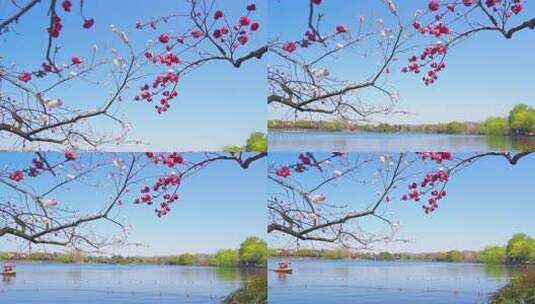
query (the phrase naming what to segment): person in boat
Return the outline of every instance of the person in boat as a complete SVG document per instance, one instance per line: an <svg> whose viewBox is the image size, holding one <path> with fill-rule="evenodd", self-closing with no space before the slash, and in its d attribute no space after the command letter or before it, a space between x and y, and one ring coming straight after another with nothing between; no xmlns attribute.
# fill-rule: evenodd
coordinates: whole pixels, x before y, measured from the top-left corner
<svg viewBox="0 0 535 304"><path fill-rule="evenodd" d="M4 264L4 269L3 273L8 274L16 272L14 270L14 264L8 262Z"/></svg>
<svg viewBox="0 0 535 304"><path fill-rule="evenodd" d="M283 270L291 268L290 267L290 263L284 261L280 261L279 264L279 269Z"/></svg>

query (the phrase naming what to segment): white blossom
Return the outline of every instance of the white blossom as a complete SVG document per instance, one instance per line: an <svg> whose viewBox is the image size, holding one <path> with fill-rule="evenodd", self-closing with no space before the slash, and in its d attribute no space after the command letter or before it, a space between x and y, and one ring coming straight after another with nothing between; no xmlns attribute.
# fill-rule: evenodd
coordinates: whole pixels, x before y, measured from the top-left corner
<svg viewBox="0 0 535 304"><path fill-rule="evenodd" d="M58 203L59 202L55 199L51 198L38 198L39 202L43 208L48 208L56 206Z"/></svg>
<svg viewBox="0 0 535 304"><path fill-rule="evenodd" d="M392 0L388 0L388 4L389 8L390 9L392 13L396 13L397 12L397 8L396 7Z"/></svg>
<svg viewBox="0 0 535 304"><path fill-rule="evenodd" d="M321 69L313 70L312 73L315 79L316 78L317 80L321 80L329 76L330 74L330 72L325 68Z"/></svg>
<svg viewBox="0 0 535 304"><path fill-rule="evenodd" d="M114 166L118 168L122 168L123 167L123 163L122 159L114 159L112 163L113 163Z"/></svg>
<svg viewBox="0 0 535 304"><path fill-rule="evenodd" d="M313 202L316 203L324 202L326 200L326 196L323 194L308 194L306 195L307 199L308 199Z"/></svg>
<svg viewBox="0 0 535 304"><path fill-rule="evenodd" d="M42 114L38 116L38 119L45 123L49 121L49 115L46 114Z"/></svg>
<svg viewBox="0 0 535 304"><path fill-rule="evenodd" d="M128 44L129 41L127 36L125 32L124 31L120 33L121 39L123 43Z"/></svg>
<svg viewBox="0 0 535 304"><path fill-rule="evenodd" d="M63 105L63 101L62 103L61 99L57 98L58 99L54 99L46 101L45 105L48 110L61 107Z"/></svg>

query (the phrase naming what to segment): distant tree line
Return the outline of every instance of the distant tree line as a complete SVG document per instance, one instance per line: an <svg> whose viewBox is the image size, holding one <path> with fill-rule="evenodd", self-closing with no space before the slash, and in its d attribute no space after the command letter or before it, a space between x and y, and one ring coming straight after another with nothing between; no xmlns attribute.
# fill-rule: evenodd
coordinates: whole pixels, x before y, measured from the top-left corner
<svg viewBox="0 0 535 304"><path fill-rule="evenodd" d="M197 254L185 253L180 255L147 257L114 255L110 256L85 255L77 250L70 253L55 253L33 252L29 254L23 254L7 252L0 252L0 260L37 261L41 261L61 263L89 263L112 264L150 264L173 265L189 265L227 267L261 267L266 265L267 257L267 243L261 239L256 237L248 237L240 246L239 250L227 249L220 250L215 254Z"/></svg>
<svg viewBox="0 0 535 304"><path fill-rule="evenodd" d="M506 246L490 246L480 251L466 251L452 250L444 252L422 253L415 254L411 253L391 253L386 251L377 253L367 253L355 252L344 248L332 249L310 249L304 248L296 250L276 249L269 249L269 257L302 257L328 259L354 259L383 261L406 260L445 262L474 262L494 264L498 263L519 264L535 264L535 240L526 234L515 234L508 242Z"/></svg>
<svg viewBox="0 0 535 304"><path fill-rule="evenodd" d="M330 132L346 131L355 132L399 133L425 133L448 134L459 134L498 135L535 135L535 108L524 104L518 104L510 112L508 117L489 117L483 122L458 122L456 121L447 123L427 124L414 125L381 123L377 124L356 124L346 121L341 120L333 121L314 121L300 120L294 121L270 120L268 123L268 129L293 129L316 130Z"/></svg>
<svg viewBox="0 0 535 304"><path fill-rule="evenodd" d="M476 262L476 252L472 251L463 251L453 250L445 252L423 253L419 254L407 253L392 253L384 251L376 253L371 253L353 252L347 249L341 248L332 250L326 249L321 249L317 250L313 249L286 250L282 249L270 249L270 257L301 257L325 259L350 259L363 260L386 261L407 261L411 260L426 261L453 262L469 261Z"/></svg>

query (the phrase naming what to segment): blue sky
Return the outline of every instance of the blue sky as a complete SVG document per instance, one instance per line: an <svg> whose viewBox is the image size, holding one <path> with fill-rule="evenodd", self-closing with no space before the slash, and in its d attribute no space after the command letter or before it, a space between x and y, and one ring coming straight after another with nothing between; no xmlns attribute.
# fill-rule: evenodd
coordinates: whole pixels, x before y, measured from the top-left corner
<svg viewBox="0 0 535 304"><path fill-rule="evenodd" d="M395 200L388 207L388 212L393 212L394 219L400 221L401 228L397 236L402 239L411 239L410 243L396 243L376 245L375 249L397 252L426 252L456 249L478 250L488 245L504 245L513 234L522 232L535 236L535 224L533 220L535 191L532 186L534 178L535 155L530 155L520 161L518 165L512 166L502 158L484 158L452 178L447 188L448 196L440 202L439 207L432 215L425 215L419 205ZM325 188L324 193L333 202L355 208L369 203L377 188L344 181L335 187ZM270 153L269 163L285 164L296 163L297 153ZM369 179L375 171L376 165L363 167L359 174L360 179ZM284 238L269 237L271 246L288 246L289 242ZM297 176L299 182L306 185L313 182L314 176L307 174ZM279 191L279 188L270 183L267 192ZM361 154L362 159L375 156L372 154ZM413 170L418 171L425 167L421 163ZM456 157L464 157L472 154L455 154ZM300 246L307 246L304 242Z"/></svg>
<svg viewBox="0 0 535 304"><path fill-rule="evenodd" d="M121 107L133 126L129 137L149 143L152 150L179 150L183 151L200 150L218 150L227 145L243 145L251 132L266 130L265 79L265 64L261 64L255 59L236 69L228 64L216 63L206 65L182 79L179 88L179 97L173 103L171 110L165 115L158 115L151 104L137 103L132 100L125 101ZM163 0L149 1L138 0L128 1L110 1L98 0L85 2L85 16L95 17L95 27L88 31L81 28L82 20L79 14L78 1L74 1L73 13L67 14L60 12L63 22L63 30L58 41L62 47L60 51L59 62L70 61L71 56L76 55L88 58L93 44L97 45L102 56L113 46L121 50L117 36L112 35L108 27L111 23L126 31L131 41L136 42L139 50L149 38L156 40L161 31L148 30L141 32L133 28L136 20L146 21L150 18L162 16L185 11L184 1L167 1ZM41 65L46 47L47 7L43 4L38 4L36 8L23 17L15 27L16 32L0 36L0 51L3 64L8 65L16 61L22 70L33 69ZM75 103L80 106L96 102L100 104L107 91L101 92L93 86L82 85L57 91L59 96L64 96L64 102ZM261 25L256 37L252 37L247 52L265 43L266 17L267 8L264 1L257 1L257 11L253 16ZM219 1L227 15L237 18L245 12L245 6L251 2L247 0ZM0 2L0 11L13 7L10 3ZM129 91L132 98L137 91L137 85ZM98 123L96 128L102 130L109 127ZM173 28L168 26L161 29L167 31Z"/></svg>
<svg viewBox="0 0 535 304"><path fill-rule="evenodd" d="M482 120L489 116L505 116L515 103L535 104L532 72L535 66L531 49L535 48L534 31L527 30L518 33L510 41L494 33L486 33L476 36L453 49L447 57L448 68L440 74L438 82L429 88L425 86L418 75L410 75L392 72L389 81L400 95L399 109L409 110L412 114L405 116L386 117L376 116L377 120L394 123L427 123L456 120L461 121L473 121ZM281 41L298 39L306 29L307 7L308 0L297 0L293 1L271 1L269 15L270 28L269 37L280 36ZM358 22L358 18L361 14L368 20L375 20L384 15L384 7L381 1L332 1L324 1L317 11L324 13L323 21L323 29L333 28L340 23L355 27ZM353 62L349 60L341 60L328 66L331 71L335 70L340 79L351 79L363 69L363 61L360 59ZM402 18L411 21L417 8L425 10L428 0L395 1ZM523 17L514 17L512 24L516 24L535 14L535 6L529 2L524 5ZM293 118L284 112L270 109L269 118ZM393 71L400 71L399 63ZM406 58L400 58L404 64Z"/></svg>
<svg viewBox="0 0 535 304"><path fill-rule="evenodd" d="M186 252L211 253L221 248L238 248L240 243L248 236L257 236L265 238L266 225L265 192L265 159L255 162L248 170L243 170L235 162L222 162L214 163L197 174L186 179L181 186L179 201L172 206L172 213L161 219L156 217L152 207L132 205L133 199L127 200L119 210L121 218L126 216L126 223L131 224L134 229L128 241L135 243L143 243L142 247L109 248L107 252L134 255L162 255ZM101 202L111 193L106 186L95 192L95 188L83 187L68 189L58 193L55 197L64 207L77 208L84 211L93 210L103 207ZM5 169L6 163L10 163L10 168L27 168L33 154L3 153L0 156L1 170ZM0 251L13 249L20 250L25 248L24 243L0 240ZM84 161L88 162L90 158L109 160L116 159L118 155L106 154L82 154ZM108 171L99 171L90 181L108 181ZM43 178L36 179L26 178L36 188L43 187ZM185 159L191 161L200 160L203 156L199 154L183 154ZM111 228L108 224L100 224L96 226L97 231L105 231ZM151 175L157 172L170 172L166 168L156 170L149 170L146 174ZM137 194L137 188L131 190ZM45 183L51 179L44 179ZM56 250L62 249L55 246ZM63 157L62 155L52 157Z"/></svg>

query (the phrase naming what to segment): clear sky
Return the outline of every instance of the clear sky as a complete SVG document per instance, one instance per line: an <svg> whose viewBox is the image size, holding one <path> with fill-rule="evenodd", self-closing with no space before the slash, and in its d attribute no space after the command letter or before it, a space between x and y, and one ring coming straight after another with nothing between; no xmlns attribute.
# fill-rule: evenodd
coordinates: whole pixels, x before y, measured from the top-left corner
<svg viewBox="0 0 535 304"><path fill-rule="evenodd" d="M502 158L484 158L452 178L447 188L448 196L440 202L439 207L432 215L425 215L419 204L402 202L395 198L387 209L401 225L397 238L410 239L411 243L396 243L376 245L375 250L388 250L394 252L427 252L457 249L462 250L478 250L488 245L504 245L514 233L526 233L535 237L535 221L533 220L535 212L533 180L535 180L535 155L530 155L519 162L516 166L512 166ZM367 185L362 186L352 181L344 182L323 191L329 202L345 205L357 209L366 206L371 202L377 188ZM296 163L297 153L270 153L269 163L286 164ZM357 180L370 180L377 165L369 165L358 171ZM269 236L270 246L290 246L288 239ZM296 176L300 183L307 185L312 182L314 176L307 174ZM270 183L268 192L280 191L280 188ZM373 157L373 154L362 154L361 158ZM420 164L413 170L418 171L424 167ZM471 154L455 154L456 157L463 157ZM300 246L308 246L304 242Z"/></svg>
<svg viewBox="0 0 535 304"><path fill-rule="evenodd" d="M457 120L462 121L475 121L482 120L489 116L505 116L515 103L525 103L534 105L535 86L533 86L533 72L535 61L531 50L535 47L535 31L527 30L516 34L513 39L507 40L495 33L482 33L452 49L447 58L448 67L439 75L439 81L430 87L426 87L420 79L421 75L410 75L398 73L401 68L397 63L388 81L400 95L399 109L409 110L411 114L407 116L375 117L379 120L394 123L428 123ZM270 24L269 37L280 37L280 41L295 40L301 37L306 29L308 0L297 0L293 1L270 1L269 20ZM323 29L334 28L336 24L345 24L351 28L356 26L361 15L372 22L380 17L384 17L384 8L383 1L341 1L323 1L317 11L323 13ZM354 76L363 70L363 62L358 56L356 60L341 60L327 66L340 79L362 79ZM425 11L428 0L395 1L405 24L411 21L417 8ZM514 17L512 24L517 24L535 15L535 5L529 2L524 5L524 10L519 17ZM270 109L268 116L271 119L279 118L292 119L286 112ZM409 56L400 59L404 64Z"/></svg>
<svg viewBox="0 0 535 304"><path fill-rule="evenodd" d="M198 253L210 253L222 248L238 248L241 242L248 236L256 236L265 238L266 225L265 192L265 158L254 163L245 171L233 162L215 162L197 174L186 179L181 186L179 201L172 206L172 212L161 219L156 217L152 207L135 205L131 196L118 211L121 219L135 228L127 241L134 243L143 243L142 247L109 248L106 252L133 255L165 255L185 252ZM63 207L77 208L83 211L99 210L110 193L109 188L105 186L96 190L91 187L70 187L57 193L55 197ZM33 154L3 153L0 156L1 172L9 162L11 168L27 168ZM26 249L27 243L8 241L0 239L0 251ZM119 155L105 154L82 155L85 162L90 158L112 160ZM100 170L92 179L84 182L98 181L108 183L108 171ZM25 180L39 190L51 179L41 178L33 181L30 177ZM199 154L183 154L185 160L198 161L203 157ZM106 223L94 225L98 231L108 231L113 228ZM157 170L149 170L144 176L151 176L157 172L170 172L161 168ZM137 194L138 189L130 189ZM62 248L55 247L59 252Z"/></svg>
<svg viewBox="0 0 535 304"><path fill-rule="evenodd" d="M214 63L206 65L182 79L179 88L179 97L172 102L173 107L164 115L158 115L152 105L126 100L121 107L133 126L129 138L149 142L151 150L175 150L188 151L219 150L226 145L243 145L249 134L255 131L266 131L266 107L265 103L266 79L265 64L253 60L246 63L239 70L226 63ZM113 24L127 33L131 41L141 50L148 39L156 40L161 30L151 30L139 31L134 28L136 20L147 21L151 18L163 16L179 12L184 13L186 1L145 0L116 1L94 0L85 2L84 15L95 18L95 26L89 31L81 28L82 20L79 14L78 1L74 1L73 13L67 14L60 12L64 29L58 39L61 48L59 57L61 62L70 61L71 56L76 55L88 58L95 43L98 47L101 55L107 54L112 46L120 48L121 42L109 29L109 25ZM42 64L46 48L47 8L43 2L26 14L14 28L16 32L0 36L0 54L2 64L7 65L17 63L20 70L35 69ZM78 85L72 88L64 88L56 92L68 104L76 103L81 107L94 102L100 104L107 91L102 92L93 86ZM265 37L267 8L266 1L257 1L257 12L252 17L262 25L256 36L251 38L247 52L265 43ZM236 18L245 13L245 6L252 1L246 0L235 0L231 1L218 1L227 15ZM5 10L14 6L10 3L0 0L0 12ZM168 26L163 26L161 31L180 31ZM126 94L133 97L137 90L137 85ZM108 127L97 123L96 128L101 130ZM175 26L184 22L175 20ZM147 150L146 146L140 148Z"/></svg>

